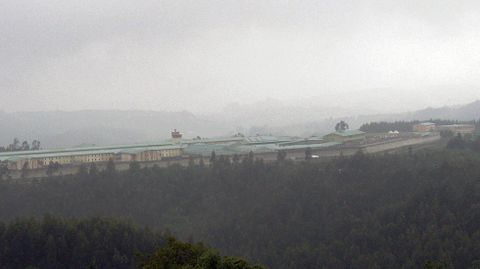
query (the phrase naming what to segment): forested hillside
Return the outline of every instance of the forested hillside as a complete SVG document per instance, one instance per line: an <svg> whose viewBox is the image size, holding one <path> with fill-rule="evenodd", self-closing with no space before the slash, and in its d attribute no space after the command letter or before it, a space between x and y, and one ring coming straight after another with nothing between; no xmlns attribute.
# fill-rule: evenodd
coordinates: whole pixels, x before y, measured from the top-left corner
<svg viewBox="0 0 480 269"><path fill-rule="evenodd" d="M29 182L3 180L0 184L0 219L5 221L22 216L40 216L46 213L68 217L106 216L128 218L141 225L147 225L162 230L167 228L180 238L200 241L219 249L222 254L245 257L272 268L422 268L429 261L451 268L469 268L480 256L480 154L467 146L459 150L425 151L407 154L370 156L359 153L352 157L343 157L325 162L307 162L296 164L285 161L267 164L250 157L234 162L218 156L211 167L200 166L139 169L137 165L123 173L93 169L74 176L56 177Z"/></svg>
<svg viewBox="0 0 480 269"><path fill-rule="evenodd" d="M112 219L94 218L83 220L67 220L46 215L41 221L33 219L21 219L8 224L0 223L0 268L5 269L126 269L166 269L170 268L185 269L191 268L204 269L262 269L263 267L250 264L241 258L221 256L216 250L207 247L201 243L186 243L178 241L168 233L162 234L145 228L141 229L130 223Z"/></svg>
<svg viewBox="0 0 480 269"><path fill-rule="evenodd" d="M41 220L29 219L17 220L9 224L0 223L0 268L9 269L41 268L46 269L87 268L124 269L137 268L139 261L136 255L144 253L145 255L153 253L156 249L165 245L166 241L163 235L151 231L147 229L140 229L128 222L122 222L111 219L104 219L96 218L85 220L66 220L47 216Z"/></svg>

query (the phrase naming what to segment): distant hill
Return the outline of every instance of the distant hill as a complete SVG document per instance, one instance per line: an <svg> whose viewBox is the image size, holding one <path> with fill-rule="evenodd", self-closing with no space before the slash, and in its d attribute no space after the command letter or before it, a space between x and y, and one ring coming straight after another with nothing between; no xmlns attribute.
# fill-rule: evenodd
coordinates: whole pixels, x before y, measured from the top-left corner
<svg viewBox="0 0 480 269"><path fill-rule="evenodd" d="M414 119L418 119L420 120L434 118L448 119L457 120L476 120L480 119L480 100L464 105L452 107L430 108L425 109L417 111L408 116L409 118Z"/></svg>
<svg viewBox="0 0 480 269"><path fill-rule="evenodd" d="M295 124L283 125L284 126L260 125L250 129L252 133L266 133L288 135L302 135L302 136L315 134L320 135L332 132L336 123L341 120L348 122L350 128L358 128L364 123L380 121L423 120L433 119L458 120L464 121L480 119L480 101L478 100L468 104L449 107L429 108L411 112L386 114L368 114L339 117L332 117L309 121L299 122Z"/></svg>
<svg viewBox="0 0 480 269"><path fill-rule="evenodd" d="M0 144L5 145L12 142L12 138L17 137L21 140L28 140L39 139L44 147L48 148L83 145L101 145L157 141L169 138L170 131L176 128L182 131L188 136L213 136L234 131L221 124L196 117L192 113L184 112L125 111L117 111L89 110L70 112L61 111L45 112L24 112L10 113L0 112L0 125L2 130L0 134Z"/></svg>
<svg viewBox="0 0 480 269"><path fill-rule="evenodd" d="M300 135L325 134L332 131L335 123L341 120L347 121L351 128L358 128L364 123L375 121L416 120L427 120L431 118L443 119L466 120L480 119L480 100L468 104L451 107L429 108L412 112L389 114L373 114L371 110L365 110L363 116L360 110L317 106L311 105L303 107L296 105L287 105L271 100L253 105L229 105L222 111L212 115L195 115L187 111L177 112L141 111L88 110L82 111L20 112L12 113L0 112L0 145L8 145L14 137L18 137L21 141L39 139L44 147L50 148L86 145L103 145L129 143L153 142L169 138L170 131L176 128L184 133L186 137L230 135L239 132L251 135L259 134Z"/></svg>

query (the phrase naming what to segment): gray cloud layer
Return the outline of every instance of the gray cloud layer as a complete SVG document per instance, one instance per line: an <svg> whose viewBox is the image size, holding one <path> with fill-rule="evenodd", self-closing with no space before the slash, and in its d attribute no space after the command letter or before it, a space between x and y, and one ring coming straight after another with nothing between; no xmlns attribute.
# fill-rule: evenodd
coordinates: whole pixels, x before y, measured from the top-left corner
<svg viewBox="0 0 480 269"><path fill-rule="evenodd" d="M308 100L314 96L319 105L376 106L378 110L411 109L427 105L439 105L471 101L480 97L480 49L480 2L473 0L417 0L395 1L391 0L257 1L223 1L93 0L72 1L58 0L2 0L0 6L0 110L103 109L132 109L214 111L231 102L252 103L269 97L284 100Z"/></svg>

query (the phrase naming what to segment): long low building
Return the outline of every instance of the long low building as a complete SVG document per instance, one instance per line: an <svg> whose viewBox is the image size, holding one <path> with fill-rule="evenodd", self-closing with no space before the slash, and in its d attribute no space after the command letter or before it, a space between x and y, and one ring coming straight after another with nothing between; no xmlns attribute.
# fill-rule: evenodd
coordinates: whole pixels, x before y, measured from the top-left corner
<svg viewBox="0 0 480 269"><path fill-rule="evenodd" d="M442 131L447 131L451 132L455 135L459 134L464 135L472 135L474 134L476 130L475 125L471 124L453 124L449 125L441 125L437 126L437 130L441 132Z"/></svg>
<svg viewBox="0 0 480 269"><path fill-rule="evenodd" d="M144 144L142 145L122 145L106 147L79 148L50 150L27 151L0 153L0 161L7 162L7 167L12 170L29 169L38 169L47 167L52 163L57 163L61 165L72 165L86 163L94 163L107 162L111 160L117 162L127 162L136 161L140 162L151 161L159 161L165 159L181 156L185 146L180 144Z"/></svg>
<svg viewBox="0 0 480 269"><path fill-rule="evenodd" d="M461 134L462 135L473 135L476 131L476 126L473 124L459 124L437 125L437 124L430 122L422 122L424 123L415 124L413 127L413 131L422 133L423 132L446 132L444 131L450 132L455 135Z"/></svg>
<svg viewBox="0 0 480 269"><path fill-rule="evenodd" d="M30 170L47 168L50 164L58 164L62 166L73 166L83 164L113 162L122 163L135 161L140 162L168 161L174 159L209 156L213 151L218 155L244 155L250 152L257 154L270 154L280 151L304 151L308 148L315 150L320 150L337 146L347 142L360 142L364 140L365 134L359 131L352 131L338 132L327 135L322 138L315 136L307 138L282 136L248 136L238 135L229 137L209 138L182 139L181 134L175 130L172 134L172 139L158 143L110 146L46 150L7 152L0 153L0 162L6 162L9 170Z"/></svg>

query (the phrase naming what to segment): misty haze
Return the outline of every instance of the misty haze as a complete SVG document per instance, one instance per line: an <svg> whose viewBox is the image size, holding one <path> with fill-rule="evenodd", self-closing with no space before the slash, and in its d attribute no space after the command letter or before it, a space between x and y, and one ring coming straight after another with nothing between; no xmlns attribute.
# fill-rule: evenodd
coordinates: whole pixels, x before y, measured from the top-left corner
<svg viewBox="0 0 480 269"><path fill-rule="evenodd" d="M171 269L352 268L480 268L480 82L480 1L468 0L320 0L195 1L171 0L116 0L53 1L1 0L0 9L0 269L113 268Z"/></svg>

